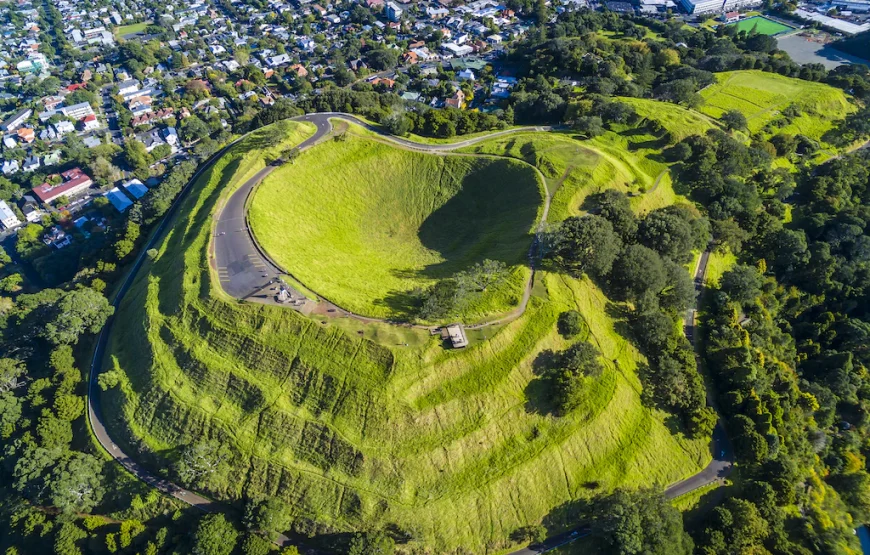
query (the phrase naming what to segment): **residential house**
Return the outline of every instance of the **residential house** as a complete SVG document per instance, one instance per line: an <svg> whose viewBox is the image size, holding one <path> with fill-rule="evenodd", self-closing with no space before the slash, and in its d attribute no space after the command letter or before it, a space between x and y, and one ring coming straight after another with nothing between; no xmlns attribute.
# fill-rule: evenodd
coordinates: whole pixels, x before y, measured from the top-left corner
<svg viewBox="0 0 870 555"><path fill-rule="evenodd" d="M92 131L100 128L100 123L95 114L91 114L81 119L81 121L84 131Z"/></svg>
<svg viewBox="0 0 870 555"><path fill-rule="evenodd" d="M5 201L0 200L0 225L4 229L10 229L21 225L21 222L13 211Z"/></svg>
<svg viewBox="0 0 870 555"><path fill-rule="evenodd" d="M2 123L2 130L9 132L15 131L19 127L24 124L33 113L31 109L23 109L13 115Z"/></svg>
<svg viewBox="0 0 870 555"><path fill-rule="evenodd" d="M40 161L38 156L31 154L25 158L22 164L22 171L27 172L34 171L40 167Z"/></svg>

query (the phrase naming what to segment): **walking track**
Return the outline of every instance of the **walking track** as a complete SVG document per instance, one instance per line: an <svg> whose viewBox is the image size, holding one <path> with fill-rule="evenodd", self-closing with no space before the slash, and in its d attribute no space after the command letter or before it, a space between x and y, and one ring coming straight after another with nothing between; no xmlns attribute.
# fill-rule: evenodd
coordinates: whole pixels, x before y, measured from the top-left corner
<svg viewBox="0 0 870 555"><path fill-rule="evenodd" d="M226 292L236 298L247 299L263 290L268 283L267 277L280 275L281 271L257 246L249 231L246 219L247 200L254 187L274 170L275 166L267 166L230 196L217 219L213 246L221 284ZM107 430L97 382L114 317L110 317L98 336L90 368L88 391L88 420L97 440L110 456L134 476L149 485L190 505L207 512L220 511L219 504L151 473L113 442ZM730 472L733 459L729 442L720 422L713 435L711 463L699 473L667 488L664 495L673 498L724 478ZM163 237L167 227L193 184L203 171L235 144L237 140L219 151L201 166L181 192L141 251L113 300L112 307L118 308L144 262L147 250L153 248ZM548 131L551 127L528 127L507 130L449 144L422 144L397 137L383 136L389 140L406 148L428 152L447 152L507 134L532 131ZM316 128L315 134L300 144L299 149L309 148L325 138L333 130L329 119L343 119L381 134L380 130L351 115L340 113L316 113L294 119L313 123ZM532 555L546 552L588 535L588 529L578 528L550 538L541 544L516 551L509 555ZM702 254L695 272L695 291L702 291L709 251ZM687 337L694 343L696 327L694 306L688 312L685 324ZM282 545L289 543L289 538L280 534L275 543ZM524 294L524 304L529 297Z"/></svg>

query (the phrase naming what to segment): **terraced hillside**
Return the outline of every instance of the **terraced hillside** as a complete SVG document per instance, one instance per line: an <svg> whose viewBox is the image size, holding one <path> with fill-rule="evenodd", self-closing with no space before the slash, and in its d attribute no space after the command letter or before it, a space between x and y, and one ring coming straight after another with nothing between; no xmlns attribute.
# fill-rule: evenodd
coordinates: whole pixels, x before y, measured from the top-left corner
<svg viewBox="0 0 870 555"><path fill-rule="evenodd" d="M516 161L489 157L422 154L351 134L343 141L330 141L304 152L297 161L276 171L259 186L252 199L249 222L259 242L277 263L317 293L354 312L374 317L409 318L414 303L411 292L453 275L487 259L503 261L512 269L512 278L497 290L488 292L464 311L463 321L472 321L518 306L529 270L524 267L543 202L544 190L533 167Z"/></svg>
<svg viewBox="0 0 870 555"><path fill-rule="evenodd" d="M822 83L816 83L755 70L716 73L719 82L700 91L705 103L698 109L703 113L718 118L728 110L738 110L746 116L751 134L762 131L768 134L780 133L799 134L818 140L840 120L855 109L843 91ZM801 114L788 122L783 120L781 112L792 104L798 107Z"/></svg>
<svg viewBox="0 0 870 555"><path fill-rule="evenodd" d="M691 441L667 428L664 414L642 406L636 368L644 359L620 333L619 310L589 281L541 273L524 316L488 334L488 339L459 352L446 350L434 338L414 347L378 344L281 307L239 302L226 298L209 268L210 220L224 193L254 173L269 153L259 135L247 141L203 176L184 206L153 261L142 270L118 312L104 366L120 374L121 386L104 392L103 406L113 435L147 464L165 470L185 446L208 437L218 439L231 450L226 468L189 485L216 498L240 504L244 498L268 495L283 499L292 507L295 529L321 534L392 525L439 554L460 546L476 553L507 548L514 529L545 519L552 531L567 523L560 518L566 503L614 487L671 483L696 472L710 459L706 440ZM587 331L579 338L597 345L605 370L599 378L588 378L580 408L566 417L554 417L535 363L544 351L569 345L556 331L557 315L571 307L583 315ZM297 143L309 129L293 124L284 145ZM565 149L583 146L567 137L556 138ZM582 151L578 160L592 160Z"/></svg>

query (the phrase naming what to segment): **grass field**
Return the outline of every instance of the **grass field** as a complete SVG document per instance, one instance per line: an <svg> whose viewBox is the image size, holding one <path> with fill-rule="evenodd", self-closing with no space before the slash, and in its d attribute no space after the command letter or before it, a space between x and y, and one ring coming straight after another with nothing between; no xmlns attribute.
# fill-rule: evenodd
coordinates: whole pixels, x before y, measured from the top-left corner
<svg viewBox="0 0 870 555"><path fill-rule="evenodd" d="M755 16L743 19L737 22L728 24L737 28L738 32L743 31L749 33L754 32L765 35L775 35L794 30L795 28L761 16Z"/></svg>
<svg viewBox="0 0 870 555"><path fill-rule="evenodd" d="M662 139L641 128L621 127L590 140L580 140L570 133L520 133L493 139L468 147L462 151L517 158L535 166L544 174L547 188L553 196L548 222L553 223L584 212L584 202L589 195L613 188L632 195L632 206L640 214L675 203L680 198L674 192L668 164L661 159L661 149L667 145ZM624 102L631 104L642 118L656 119L669 131L675 142L694 133L702 134L718 124L708 116L671 104L636 98L619 98Z"/></svg>
<svg viewBox="0 0 870 555"><path fill-rule="evenodd" d="M718 83L700 91L705 103L698 110L717 119L728 110L738 110L746 116L750 133L761 132L768 136L778 133L803 134L817 141L840 120L855 109L844 92L827 85L755 70L717 73ZM789 123L783 121L780 111L795 103L803 113Z"/></svg>
<svg viewBox="0 0 870 555"><path fill-rule="evenodd" d="M271 257L308 287L341 306L359 314L392 318L408 318L412 306L411 291L451 276L487 258L502 261L512 268L511 279L497 289L488 292L463 313L463 321L473 321L518 306L528 269L523 267L541 211L543 191L534 168L518 162L490 157L421 154L350 135L346 141L330 141L304 152L296 163L282 167L265 180L253 195L249 220L256 237Z"/></svg>
<svg viewBox="0 0 870 555"><path fill-rule="evenodd" d="M120 26L115 28L114 32L116 36L123 37L127 35L136 34L144 32L147 27L152 23L147 21L126 25Z"/></svg>
<svg viewBox="0 0 870 555"><path fill-rule="evenodd" d="M296 523L323 535L388 526L409 532L414 542L442 554L460 546L473 553L498 552L512 547L508 536L518 527L553 517L566 503L620 486L631 487L670 483L694 473L709 461L707 442L670 433L663 413L642 406L636 368L645 360L618 331L625 327L616 308L591 282L541 272L525 315L489 332L463 351L444 350L439 340L405 328L363 325L345 320L323 323L282 307L237 302L224 296L209 268L210 220L223 195L258 169L269 154L254 135L201 177L160 246L158 257L143 268L120 307L109 342L105 366L122 372L122 385L103 393L103 406L113 438L154 469L166 468L180 447L201 438L216 438L233 449L229 467L194 486L200 492L240 506L244 497L275 496L289 503ZM553 417L544 385L534 372L535 360L547 349L562 349L569 344L556 332L557 315L572 307L587 321L587 339L600 349L605 370L599 378L589 378L579 410L565 417ZM288 127L286 145L297 143L312 129L295 124ZM353 138L331 147L354 149Z"/></svg>

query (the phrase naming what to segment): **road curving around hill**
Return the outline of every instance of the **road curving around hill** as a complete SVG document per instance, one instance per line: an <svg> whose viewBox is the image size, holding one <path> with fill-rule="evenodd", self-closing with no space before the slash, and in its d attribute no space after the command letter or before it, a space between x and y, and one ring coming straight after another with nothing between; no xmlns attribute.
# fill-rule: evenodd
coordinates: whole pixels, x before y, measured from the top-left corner
<svg viewBox="0 0 870 555"><path fill-rule="evenodd" d="M231 195L216 219L212 246L222 287L230 295L239 299L248 299L268 288L269 275L278 276L282 271L257 245L247 225L246 213L249 196L257 184L274 170L276 166L267 166ZM106 416L102 410L97 379L101 371L114 316L107 321L97 338L89 372L88 396L88 422L97 441L109 455L136 478L164 493L206 512L222 510L220 504L177 485L150 472L114 442L107 431ZM362 126L403 147L426 152L448 152L511 133L552 130L551 126L515 128L449 144L422 144L402 138L390 136L359 118L345 113L315 113L293 119L313 123L316 129L313 135L298 145L299 150L313 146L328 136L332 130L331 119L340 119ZM667 488L664 494L670 499L725 478L731 469L733 458L729 442L720 422L713 435L711 463L700 472ZM129 272L110 304L117 310L146 259L146 251L156 246L164 237L166 229L199 176L244 136L223 148L202 164L182 190L140 252ZM541 544L517 550L509 555L532 555L546 552L589 535L587 528L577 528L549 538ZM695 288L699 294L703 287L709 252L704 252L695 271ZM686 334L694 344L696 326L693 307L686 316ZM275 541L280 545L289 544L289 538L280 534Z"/></svg>

